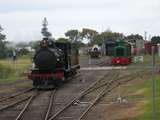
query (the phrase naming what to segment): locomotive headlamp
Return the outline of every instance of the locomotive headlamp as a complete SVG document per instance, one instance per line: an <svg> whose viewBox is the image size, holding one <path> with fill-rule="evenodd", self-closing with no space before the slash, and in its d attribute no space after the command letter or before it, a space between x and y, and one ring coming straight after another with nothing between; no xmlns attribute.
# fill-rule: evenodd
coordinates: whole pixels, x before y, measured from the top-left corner
<svg viewBox="0 0 160 120"><path fill-rule="evenodd" d="M57 60L58 61L60 61L59 57Z"/></svg>

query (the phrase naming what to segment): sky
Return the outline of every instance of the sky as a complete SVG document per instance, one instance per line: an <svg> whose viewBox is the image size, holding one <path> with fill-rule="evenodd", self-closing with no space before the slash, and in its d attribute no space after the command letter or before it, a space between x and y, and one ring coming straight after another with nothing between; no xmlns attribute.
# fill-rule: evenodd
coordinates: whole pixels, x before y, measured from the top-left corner
<svg viewBox="0 0 160 120"><path fill-rule="evenodd" d="M160 14L158 13L160 10L160 0L0 0L0 24L4 29L3 33L7 35L7 40L17 42L21 41L25 41L38 40L42 38L41 31L43 18L46 17L49 23L48 28L52 34L54 38L64 37L64 34L67 30L74 29L82 30L82 28L89 28L94 29L100 32L104 31L108 29L112 30L114 32L118 32L126 34L124 35L135 34L139 34L144 36L144 31L147 31L148 36L160 35Z"/></svg>

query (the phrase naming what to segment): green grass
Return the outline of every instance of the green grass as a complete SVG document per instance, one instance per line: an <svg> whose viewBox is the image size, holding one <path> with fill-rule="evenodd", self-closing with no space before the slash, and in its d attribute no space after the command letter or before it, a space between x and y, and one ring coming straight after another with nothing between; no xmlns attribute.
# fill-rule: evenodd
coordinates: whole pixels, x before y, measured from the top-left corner
<svg viewBox="0 0 160 120"><path fill-rule="evenodd" d="M136 120L151 120L152 118L152 86L151 88L152 84L152 81L151 80L145 81L143 89L144 87L145 89L144 95L146 99L146 101L142 109L143 109L144 113L136 118L138 119ZM157 92L156 97L156 102L157 116L157 120L160 120L160 115L159 117L160 111L160 97L159 93L160 89L160 75L156 75L155 77L156 83L156 89L157 87L156 92L157 90L156 94Z"/></svg>
<svg viewBox="0 0 160 120"><path fill-rule="evenodd" d="M13 82L17 80L21 80L26 78L26 75L23 73L26 71L28 71L31 66L31 60L30 58L22 57L24 58L20 58L15 62L17 63L13 63L13 61L8 59L6 60L0 60L0 83L2 83Z"/></svg>
<svg viewBox="0 0 160 120"><path fill-rule="evenodd" d="M144 55L144 65L147 65L152 63L152 56L150 55ZM155 56L155 60L156 64L160 64L160 56L156 55Z"/></svg>
<svg viewBox="0 0 160 120"><path fill-rule="evenodd" d="M144 59L143 63L137 62L138 63L133 63L129 66L127 67L132 67L130 68L135 67L140 68L151 67L152 65L152 56L150 55L143 55L143 61ZM160 56L156 55L155 56L155 63L158 67L160 64Z"/></svg>

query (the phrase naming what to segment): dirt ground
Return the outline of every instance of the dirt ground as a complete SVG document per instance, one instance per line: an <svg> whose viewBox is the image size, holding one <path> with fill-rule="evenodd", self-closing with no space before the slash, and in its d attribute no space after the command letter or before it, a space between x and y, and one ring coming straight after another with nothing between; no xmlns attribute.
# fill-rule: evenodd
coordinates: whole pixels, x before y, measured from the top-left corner
<svg viewBox="0 0 160 120"><path fill-rule="evenodd" d="M133 86L142 85L147 76L143 75L142 78L138 78L131 81L127 83L122 85L111 92L110 95L108 95L103 98L89 111L84 120L137 120L137 116L143 114L143 106L145 102L144 94L143 96L144 91L142 88L135 90L130 90L129 88L133 89ZM129 72L128 70L127 72Z"/></svg>

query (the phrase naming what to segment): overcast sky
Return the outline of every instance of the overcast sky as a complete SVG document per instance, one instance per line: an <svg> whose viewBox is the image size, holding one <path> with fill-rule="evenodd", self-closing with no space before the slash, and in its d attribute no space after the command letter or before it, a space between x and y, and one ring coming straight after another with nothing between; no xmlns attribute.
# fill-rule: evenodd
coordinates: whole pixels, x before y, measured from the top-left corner
<svg viewBox="0 0 160 120"><path fill-rule="evenodd" d="M4 29L3 33L7 34L7 40L14 41L23 41L36 40L42 37L40 33L42 21L46 16L49 23L48 27L54 38L63 37L65 32L70 29L77 29L81 30L83 28L90 28L95 29L99 32L105 31L106 29L110 28L112 31L124 33L126 35L133 33L137 33L143 35L145 30L152 36L156 35L160 35L160 14L158 13L160 10L160 0L0 0L0 24Z"/></svg>

